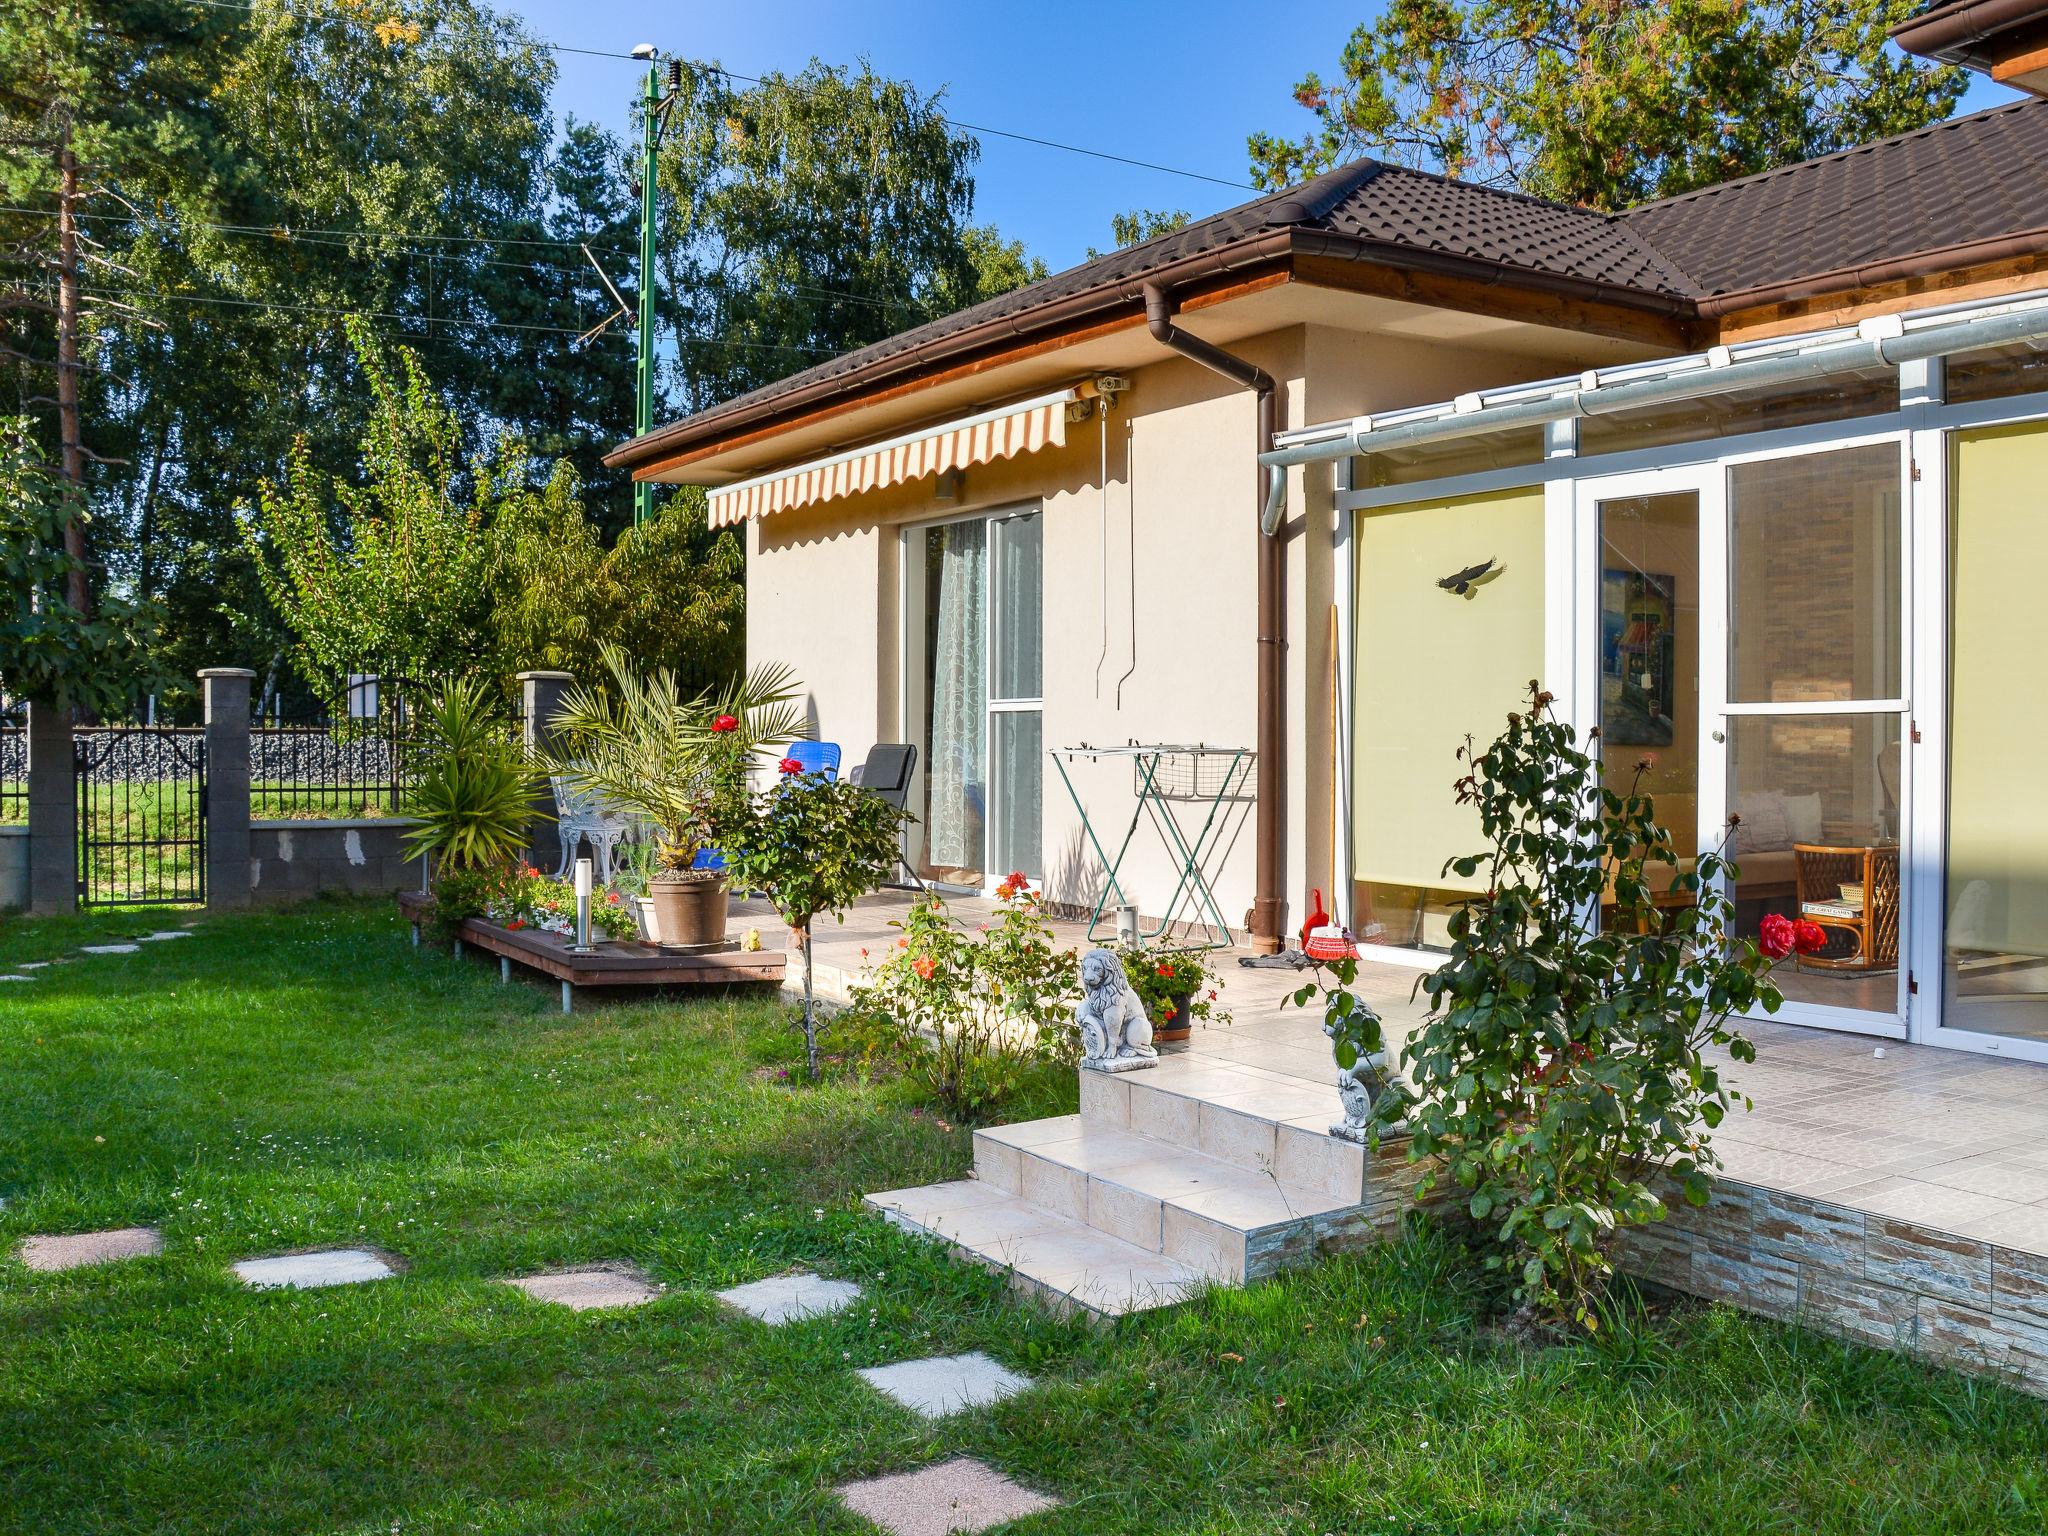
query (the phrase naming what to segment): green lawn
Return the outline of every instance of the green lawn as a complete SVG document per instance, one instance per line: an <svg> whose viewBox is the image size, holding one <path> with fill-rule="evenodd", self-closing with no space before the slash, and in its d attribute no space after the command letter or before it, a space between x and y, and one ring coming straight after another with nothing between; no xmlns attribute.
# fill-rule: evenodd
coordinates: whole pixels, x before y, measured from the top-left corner
<svg viewBox="0 0 2048 1536"><path fill-rule="evenodd" d="M552 989L498 986L495 969L412 949L387 908L337 903L201 924L196 938L66 962L0 994L0 1530L42 1533L857 1532L831 1485L969 1452L1070 1503L1020 1531L1079 1532L2034 1532L2048 1524L2048 1404L1721 1310L1692 1309L1626 1328L1606 1347L1526 1347L1487 1329L1451 1251L1423 1240L1104 1329L1054 1319L860 1212L861 1193L960 1173L970 1147L898 1082L793 1088L775 1078L799 1051L771 1001L640 1002L561 1017ZM978 1347L1040 1380L1034 1392L930 1427L868 1390L853 1367ZM245 1291L226 1270L233 1259L323 1244L372 1244L405 1258L408 1273L374 1285L302 1293ZM721 1310L707 1291L800 1264L862 1283L866 1301L839 1316L772 1331ZM639 1262L668 1292L637 1312L575 1314L524 1299L492 1278L610 1258ZM165 1256L63 1275L31 1275L10 1258L24 1234L157 1222ZM0 923L0 967L184 919L179 913ZM1034 1112L1057 1111L1071 1086L1052 1082Z"/></svg>

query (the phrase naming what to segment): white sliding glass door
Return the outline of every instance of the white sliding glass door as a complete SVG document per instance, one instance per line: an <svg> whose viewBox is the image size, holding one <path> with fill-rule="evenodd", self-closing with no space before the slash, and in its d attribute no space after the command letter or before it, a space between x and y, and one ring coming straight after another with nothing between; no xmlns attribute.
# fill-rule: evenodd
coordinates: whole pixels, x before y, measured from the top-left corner
<svg viewBox="0 0 2048 1536"><path fill-rule="evenodd" d="M983 890L1019 868L1035 880L1041 874L1043 578L1041 515L1031 512L955 521L912 529L906 536L906 704L920 766L911 804L920 821L913 838L920 874L943 885Z"/></svg>

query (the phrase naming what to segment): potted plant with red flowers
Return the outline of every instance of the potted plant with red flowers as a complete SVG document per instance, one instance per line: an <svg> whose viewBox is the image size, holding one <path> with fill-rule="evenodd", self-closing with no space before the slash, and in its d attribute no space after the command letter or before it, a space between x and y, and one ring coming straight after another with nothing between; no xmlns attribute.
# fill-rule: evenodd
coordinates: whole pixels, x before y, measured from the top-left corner
<svg viewBox="0 0 2048 1536"><path fill-rule="evenodd" d="M791 673L779 666L760 667L718 693L683 699L669 669L637 673L622 650L607 644L600 653L610 677L605 685L572 688L558 719L554 771L596 791L613 804L644 819L652 829L656 864L647 885L664 947L696 950L722 946L726 935L727 885L725 850L744 847L754 828L756 816L748 776L775 744L801 734L805 724Z"/></svg>
<svg viewBox="0 0 2048 1536"><path fill-rule="evenodd" d="M1220 979L1209 964L1206 951L1199 949L1152 949L1132 944L1119 950L1128 979L1145 1006L1155 1040L1169 1043L1188 1040L1196 1020L1208 1025L1226 1025L1232 1021L1229 1011L1220 1005Z"/></svg>

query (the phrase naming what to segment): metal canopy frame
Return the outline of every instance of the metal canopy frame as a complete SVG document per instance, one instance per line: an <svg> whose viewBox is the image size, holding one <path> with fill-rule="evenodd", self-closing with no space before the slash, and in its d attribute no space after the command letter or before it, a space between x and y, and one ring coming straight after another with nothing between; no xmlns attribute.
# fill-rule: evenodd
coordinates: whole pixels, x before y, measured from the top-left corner
<svg viewBox="0 0 2048 1536"><path fill-rule="evenodd" d="M1257 757L1252 750L1209 745L1160 743L1105 747L1081 745L1050 750L1049 754L1081 820L1083 832L1106 872L1086 933L1092 944L1112 894L1120 906L1129 902L1119 875L1142 821L1150 819L1170 858L1177 861L1177 880L1155 928L1138 932L1147 943L1170 934L1182 911L1192 908L1198 920L1218 936L1197 948L1225 948L1232 942L1232 932L1204 869L1204 860L1223 844L1229 819L1224 813L1225 804L1242 800ZM1068 771L1068 762L1128 758L1133 762L1134 807L1114 858L1108 855ZM1191 805L1207 804L1200 825L1191 839L1172 805L1176 799ZM1177 759L1188 762L1186 787L1176 784ZM1205 764L1217 763L1205 782Z"/></svg>

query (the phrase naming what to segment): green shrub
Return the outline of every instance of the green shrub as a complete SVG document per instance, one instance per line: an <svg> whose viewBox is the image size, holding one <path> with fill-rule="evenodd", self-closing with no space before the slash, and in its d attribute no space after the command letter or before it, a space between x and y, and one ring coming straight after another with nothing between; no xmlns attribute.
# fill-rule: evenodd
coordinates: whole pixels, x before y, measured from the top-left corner
<svg viewBox="0 0 2048 1536"><path fill-rule="evenodd" d="M1708 1140L1735 1098L1704 1050L1719 1045L1738 1061L1754 1061L1754 1046L1727 1026L1732 1015L1780 1006L1763 956L1732 932L1733 905L1716 881L1734 868L1717 849L1682 863L1638 778L1626 794L1605 787L1600 764L1553 714L1551 696L1531 684L1531 703L1484 752L1460 749L1470 771L1455 785L1459 802L1476 808L1490 851L1451 859L1445 869L1486 886L1450 916L1450 957L1420 983L1430 1013L1400 1053L1404 1078L1374 1104L1381 1125L1406 1118L1411 1159L1429 1161L1425 1191L1447 1175L1490 1244L1487 1264L1508 1271L1518 1303L1548 1321L1595 1329L1614 1236L1623 1228L1664 1218L1659 1187L1668 1176L1691 1204L1704 1204L1718 1159ZM1347 990L1354 967L1341 963L1325 999L1339 1063L1349 1068L1380 1045L1380 1020ZM1658 907L1647 869L1671 869L1670 887L1690 901Z"/></svg>
<svg viewBox="0 0 2048 1536"><path fill-rule="evenodd" d="M462 870L505 866L524 856L532 820L540 805L539 777L488 685L478 679L456 678L444 683L422 709L418 772L405 809L421 823L405 835L407 855L432 854L436 865Z"/></svg>
<svg viewBox="0 0 2048 1536"><path fill-rule="evenodd" d="M1057 948L1035 898L1018 877L998 887L1000 904L996 917L975 937L951 916L941 898L927 893L896 926L900 935L870 978L856 989L850 1033L883 1036L908 1073L958 1117L981 1119L1015 1094L1041 1066L1078 1060L1079 1044L1068 1013L1078 987L1076 957L1071 950Z"/></svg>

